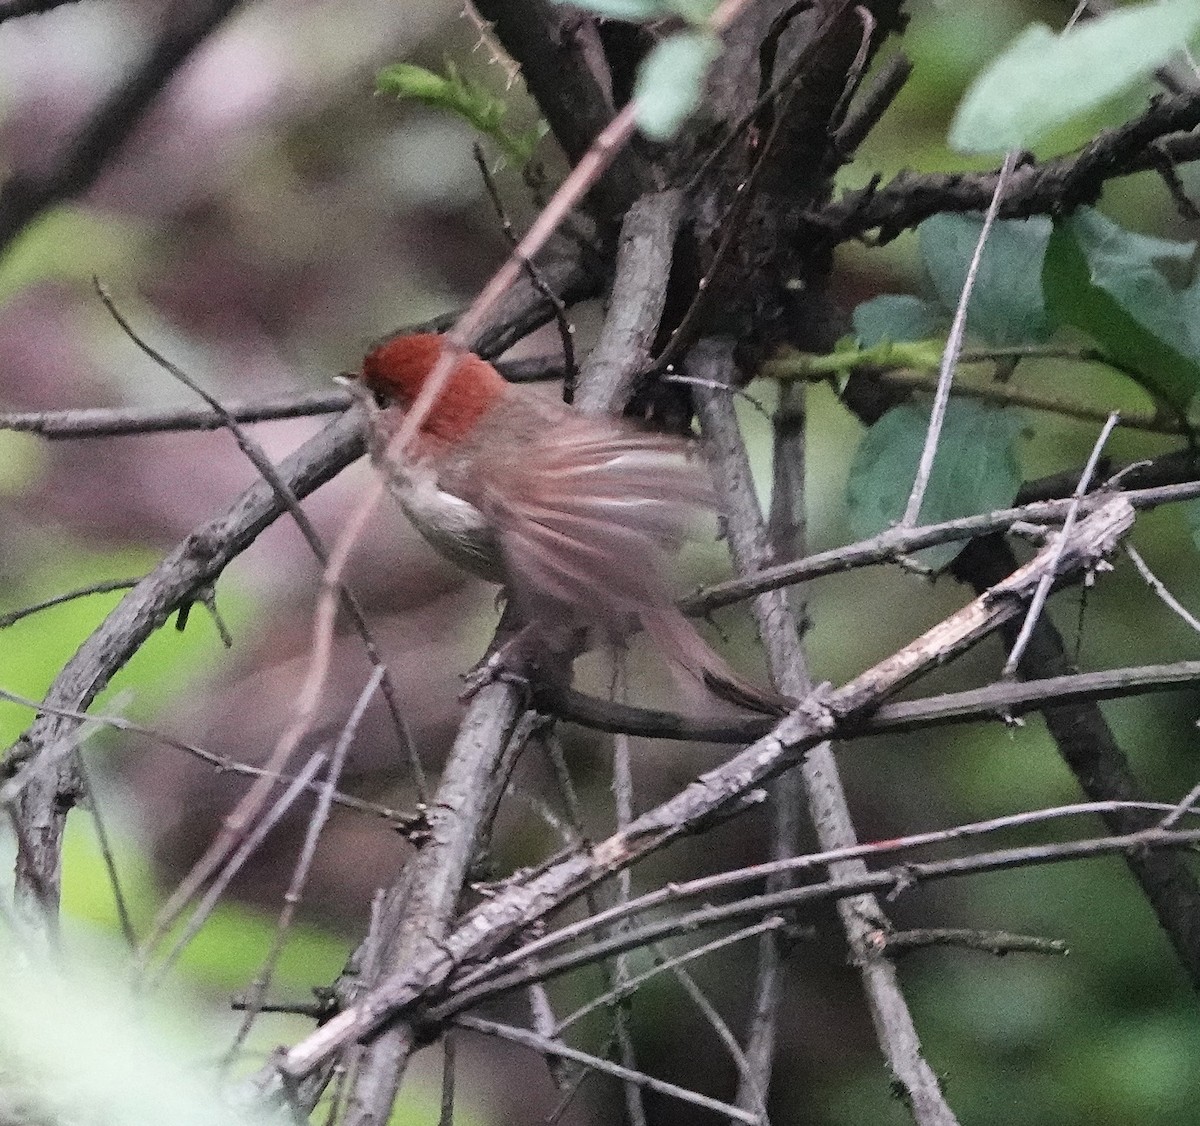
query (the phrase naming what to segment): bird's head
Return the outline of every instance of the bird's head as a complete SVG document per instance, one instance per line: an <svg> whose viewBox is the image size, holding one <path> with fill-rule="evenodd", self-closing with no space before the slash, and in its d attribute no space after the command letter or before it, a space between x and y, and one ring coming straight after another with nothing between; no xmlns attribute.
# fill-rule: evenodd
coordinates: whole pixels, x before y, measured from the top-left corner
<svg viewBox="0 0 1200 1126"><path fill-rule="evenodd" d="M416 399L442 353L445 340L438 334L424 333L397 337L370 352L363 361L362 380L381 407L397 406L406 411ZM455 441L465 436L506 391L508 385L493 366L472 353L464 353L419 429L427 435L449 441Z"/></svg>

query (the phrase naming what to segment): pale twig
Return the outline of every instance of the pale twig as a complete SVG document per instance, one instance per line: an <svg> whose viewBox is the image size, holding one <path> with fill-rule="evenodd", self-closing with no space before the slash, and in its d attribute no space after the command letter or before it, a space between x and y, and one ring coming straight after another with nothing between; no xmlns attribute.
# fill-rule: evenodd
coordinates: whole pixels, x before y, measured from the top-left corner
<svg viewBox="0 0 1200 1126"><path fill-rule="evenodd" d="M629 1083L704 1109L717 1112L755 1126L759 1121L757 1116L734 1106L652 1077L646 1074L544 1038L530 1031L466 1015L455 1017L454 1023L460 1027L520 1044L544 1054L555 1054Z"/></svg>
<svg viewBox="0 0 1200 1126"><path fill-rule="evenodd" d="M942 357L937 388L935 392L926 436L914 482L900 526L911 527L916 524L931 475L949 399L954 373L965 334L968 307L988 237L995 222L1009 179L1018 159L1016 151L1007 154L998 175L990 206L985 216L976 247L971 259Z"/></svg>
<svg viewBox="0 0 1200 1126"><path fill-rule="evenodd" d="M383 676L382 668L376 667L345 722L332 754L306 833L276 925L271 947L247 993L244 1018L225 1058L226 1067L230 1065L249 1034L271 983L307 880L320 837L328 820L336 791L350 747L360 726L367 707L379 686Z"/></svg>
<svg viewBox="0 0 1200 1126"><path fill-rule="evenodd" d="M635 976L630 977L589 1001L556 1023L554 1032L557 1036L593 1012L606 1006L618 1003L635 992L641 985L668 970L674 970L692 961L760 934L779 929L785 925L785 920L777 915L760 922L674 956L660 960L652 967Z"/></svg>
<svg viewBox="0 0 1200 1126"><path fill-rule="evenodd" d="M1168 814L1159 821L1158 827L1162 829L1169 829L1173 827L1187 814L1195 812L1195 804L1200 798L1200 784L1197 784L1187 793L1183 799L1172 808Z"/></svg>
<svg viewBox="0 0 1200 1126"><path fill-rule="evenodd" d="M1113 412L1109 417L1095 443L1083 470L1067 511L1063 526L1055 543L1055 560L1063 549L1078 517L1082 500L1089 487L1108 437L1119 421L1119 413ZM1003 676L1008 677L1014 676L1054 583L1053 568L1039 580L1020 630L1003 668Z"/></svg>
<svg viewBox="0 0 1200 1126"><path fill-rule="evenodd" d="M623 1065L632 1070L637 1070L637 1061L630 1027L628 999L632 994L623 989L629 979L628 961L621 955L613 960L609 976L610 987L616 1001L612 1008L613 1032ZM623 830L633 819L633 784L631 762L631 740L627 735L619 734L612 738L613 756L613 785L616 829ZM647 1119L640 1086L627 1082L624 1086L626 1110L631 1126L645 1126ZM609 694L612 699L625 698L626 671L622 651L614 651L613 667ZM615 898L617 904L627 902L632 892L632 873L627 868L617 875Z"/></svg>
<svg viewBox="0 0 1200 1126"><path fill-rule="evenodd" d="M0 413L0 429L29 433L51 440L96 438L197 430L207 431L226 428L225 415L218 411L195 408L156 409L132 407L128 408L78 408L56 411ZM335 390L286 395L271 399L251 402L225 401L225 413L240 423L247 424L341 412L350 406L350 397L345 391Z"/></svg>
<svg viewBox="0 0 1200 1126"><path fill-rule="evenodd" d="M146 983L151 989L160 983L207 920L229 883L278 822L307 788L328 757L319 751L312 756L291 784L256 822L250 832L244 836L238 849L233 853L200 900L175 944L152 974L147 974ZM143 959L150 952L143 944Z"/></svg>
<svg viewBox="0 0 1200 1126"><path fill-rule="evenodd" d="M1154 593L1183 621L1194 631L1200 632L1200 621L1180 602L1151 570L1141 555L1131 544L1126 543L1125 551L1134 564L1139 573Z"/></svg>
<svg viewBox="0 0 1200 1126"><path fill-rule="evenodd" d="M1065 956L1070 951L1066 941L1038 936L963 928L914 928L902 931L878 932L878 952L893 958L908 952L925 948L939 946L978 950L993 954L999 957L1018 952Z"/></svg>
<svg viewBox="0 0 1200 1126"><path fill-rule="evenodd" d="M294 776L245 763L116 715L84 712L54 706L0 688L0 699L42 713L102 725L111 729L140 735L193 756L219 772L254 778L267 778L274 782L291 783ZM338 791L333 794L333 801L342 807L382 818L390 822L403 834L420 830L424 823L423 812L408 813L380 804L366 801ZM320 793L320 786L314 783L308 788L315 794Z"/></svg>

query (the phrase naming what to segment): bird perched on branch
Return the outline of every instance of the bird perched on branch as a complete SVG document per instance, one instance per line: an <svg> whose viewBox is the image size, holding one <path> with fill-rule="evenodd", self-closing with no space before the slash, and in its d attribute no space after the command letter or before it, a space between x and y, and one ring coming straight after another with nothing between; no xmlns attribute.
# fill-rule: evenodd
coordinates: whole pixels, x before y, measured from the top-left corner
<svg viewBox="0 0 1200 1126"><path fill-rule="evenodd" d="M680 548L695 512L717 508L706 471L680 439L646 432L620 420L587 416L506 381L491 364L468 352L461 356L406 451L384 459L382 454L442 353L443 337L431 333L397 337L366 355L361 379L379 407L372 446L377 461L384 460L389 487L416 528L433 547L467 572L501 585L542 652L569 658L582 640L620 645L641 630L672 666L723 699L746 708L776 714L786 710L786 700L744 681L715 653L676 606L665 575L666 553Z"/></svg>

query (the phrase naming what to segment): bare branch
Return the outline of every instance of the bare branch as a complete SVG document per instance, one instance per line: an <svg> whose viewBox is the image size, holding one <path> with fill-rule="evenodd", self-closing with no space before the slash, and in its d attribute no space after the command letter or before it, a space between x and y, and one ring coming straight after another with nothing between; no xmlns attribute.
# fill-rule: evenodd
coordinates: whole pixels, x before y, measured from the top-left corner
<svg viewBox="0 0 1200 1126"><path fill-rule="evenodd" d="M629 210L621 227L610 306L596 346L586 360L575 405L587 413L609 413L623 409L634 389L636 380L647 367L664 308L673 256L673 245L682 214L683 198L679 191L668 191L640 197Z"/></svg>
<svg viewBox="0 0 1200 1126"><path fill-rule="evenodd" d="M571 1048L532 1032L476 1017L458 1016L454 1023L461 1027L521 1044L544 1054L552 1054L583 1064L591 1069L611 1075L623 1081L704 1109L715 1111L753 1126L759 1122L758 1117L739 1108L655 1078L642 1072L607 1061L600 1057Z"/></svg>
<svg viewBox="0 0 1200 1126"><path fill-rule="evenodd" d="M169 431L214 430L225 428L227 415L240 423L252 423L340 412L350 407L350 396L344 391L293 394L254 402L225 402L223 413L213 410L182 408L163 410L140 408L81 408L59 411L46 411L0 414L0 429L31 433L50 439L75 439L144 434Z"/></svg>
<svg viewBox="0 0 1200 1126"><path fill-rule="evenodd" d="M1130 544L1125 544L1125 551L1146 583L1163 602L1183 621L1194 631L1200 632L1200 622L1170 591L1157 577L1149 567L1139 552Z"/></svg>
<svg viewBox="0 0 1200 1126"><path fill-rule="evenodd" d="M978 240L969 265L943 353L926 436L912 489L900 524L902 528L916 525L931 473L949 400L952 381L965 336L968 308L986 244L996 219L1017 159L1016 152L1010 152L1006 156L997 178L994 192L983 221Z"/></svg>
<svg viewBox="0 0 1200 1126"><path fill-rule="evenodd" d="M988 931L958 928L919 928L888 933L878 932L878 944L881 952L896 957L915 950L936 946L978 950L1002 957L1016 952L1062 955L1070 953L1066 941L999 931Z"/></svg>
<svg viewBox="0 0 1200 1126"><path fill-rule="evenodd" d="M1197 158L1200 141L1191 131L1200 123L1200 97L1191 92L1154 100L1141 116L1115 129L1102 132L1079 153L1039 163L1032 162L1015 169L999 213L1000 219L1023 218L1038 214L1063 214L1097 199L1106 180L1146 170L1162 157L1154 156L1151 147L1157 141L1175 163ZM807 218L811 238L822 243L838 243L877 230L879 242L885 243L936 213L984 211L994 195L999 172L916 175L903 172L882 188L876 186L845 193L840 199L812 211Z"/></svg>
<svg viewBox="0 0 1200 1126"><path fill-rule="evenodd" d="M1047 706L1112 699L1183 688L1200 682L1200 661L1184 661L1171 664L1127 667L1110 670L994 683L985 687L895 703L887 703L856 722L839 728L838 738L845 740L889 732L912 731L943 725L984 720L1004 722ZM721 743L744 743L767 734L773 723L768 717L750 716L720 721L693 718L647 708L617 705L567 689L539 691L537 701L548 713L599 731L622 732L640 737Z"/></svg>
<svg viewBox="0 0 1200 1126"><path fill-rule="evenodd" d="M1059 542L1065 542L1076 520L1083 497L1089 488L1105 443L1118 422L1119 416L1115 411L1109 417L1094 445L1073 496L1064 521ZM1003 675L1014 676L1050 591L1052 580L1042 579L1036 589L1025 618L1004 665Z"/></svg>
<svg viewBox="0 0 1200 1126"><path fill-rule="evenodd" d="M928 546L980 537L1021 524L1035 525L1061 523L1075 501L1070 499L1031 502L1022 506L910 529L892 528L860 542L818 553L796 561L765 568L752 575L713 585L679 602L685 612L699 615L727 606L767 590L849 570L893 561L901 556ZM1146 510L1166 504L1200 497L1200 480L1126 491L1121 494L1136 510ZM1096 511L1112 494L1096 491L1083 499L1081 511Z"/></svg>

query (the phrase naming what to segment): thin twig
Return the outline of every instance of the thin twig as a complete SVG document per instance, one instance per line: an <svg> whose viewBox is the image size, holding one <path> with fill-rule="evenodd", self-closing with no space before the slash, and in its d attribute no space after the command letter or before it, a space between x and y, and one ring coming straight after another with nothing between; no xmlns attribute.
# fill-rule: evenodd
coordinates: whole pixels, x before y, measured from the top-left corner
<svg viewBox="0 0 1200 1126"><path fill-rule="evenodd" d="M565 398L570 401L569 390L573 388L578 369L574 346L575 329L570 320L564 303L545 280L532 259L526 259L524 264L531 282L552 306L563 352ZM511 247L515 249L519 242L499 191L480 144L476 142L472 147L472 153L504 235Z"/></svg>
<svg viewBox="0 0 1200 1126"><path fill-rule="evenodd" d="M344 724L332 754L306 833L276 924L271 947L259 971L245 995L245 1015L225 1058L225 1067L230 1066L250 1033L272 981L306 883L321 835L328 820L337 786L351 745L356 735L367 707L383 679L383 668L376 667L373 671Z"/></svg>
<svg viewBox="0 0 1200 1126"><path fill-rule="evenodd" d="M612 1008L613 1033L624 1067L637 1071L637 1059L630 1026L628 999L633 995L623 989L630 977L627 960L621 955L613 960L609 976L610 988L616 1000ZM630 740L628 736L616 735L613 739L613 769L612 788L614 796L615 820L618 830L624 829L633 819L633 788ZM624 1087L626 1110L631 1126L646 1126L647 1119L640 1086L628 1082ZM625 672L622 652L614 653L613 675L610 687L610 698L624 698ZM632 874L627 868L617 876L615 902L619 904L628 901L632 893Z"/></svg>
<svg viewBox="0 0 1200 1126"><path fill-rule="evenodd" d="M1185 816L1195 811L1195 804L1200 798L1200 784L1197 784L1171 810L1158 824L1158 828L1167 829L1173 828Z"/></svg>
<svg viewBox="0 0 1200 1126"><path fill-rule="evenodd" d="M48 598L39 602L5 614L0 617L0 629L6 628L27 617L73 600L97 594L130 589L139 582L139 578L102 581Z"/></svg>
<svg viewBox="0 0 1200 1126"><path fill-rule="evenodd" d="M457 1040L452 1030L448 1030L442 1038L442 1076L440 1106L438 1126L453 1126L454 1118Z"/></svg>
<svg viewBox="0 0 1200 1126"><path fill-rule="evenodd" d="M460 1027L520 1044L545 1054L552 1053L587 1066L592 1069L688 1104L719 1113L754 1126L758 1121L758 1117L733 1106L652 1077L636 1070L613 1063L591 1054L567 1047L555 1041L549 1041L533 1032L492 1021L464 1015L456 1017L454 1023Z"/></svg>
<svg viewBox="0 0 1200 1126"><path fill-rule="evenodd" d="M1113 412L1109 417L1095 443L1077 485L1059 535L1055 542L1055 551L1060 550L1065 543L1079 514L1082 499L1089 488L1105 444L1119 420L1119 413ZM1020 631L1013 644L1003 669L1003 675L1008 677L1014 676L1053 585L1053 578L1042 577L1034 593Z"/></svg>
<svg viewBox="0 0 1200 1126"><path fill-rule="evenodd" d="M558 1035L599 1008L618 1003L635 992L641 985L668 970L672 971L690 962L706 956L719 950L784 926L786 921L777 915L671 957L658 960L655 965L635 976L629 977L617 985L594 997L556 1023L554 1031ZM630 900L626 899L620 906L627 906ZM610 933L617 933L616 928Z"/></svg>
<svg viewBox="0 0 1200 1126"><path fill-rule="evenodd" d="M248 424L342 412L350 406L351 398L345 391L336 390L283 395L276 398L253 401L230 401L225 403L225 413L197 408L78 408L56 411L18 412L0 414L0 430L31 433L51 440L95 438L196 430L216 430L226 428L226 415L243 424Z"/></svg>
<svg viewBox="0 0 1200 1126"><path fill-rule="evenodd" d="M228 885L273 828L311 783L316 774L325 763L327 756L320 751L311 757L292 783L254 825L213 881L195 909L174 945L152 973L146 973L146 984L152 988L158 986L208 919Z"/></svg>
<svg viewBox="0 0 1200 1126"><path fill-rule="evenodd" d="M1019 154L1014 151L1007 154L998 175L991 202L983 222L975 249L970 261L943 354L927 432L912 490L900 523L901 528L916 526L931 475L949 399L952 382L965 335L968 308L988 237L999 213L1000 205Z"/></svg>
<svg viewBox="0 0 1200 1126"><path fill-rule="evenodd" d="M99 847L112 892L119 925L122 935L131 951L136 951L138 946L137 936L117 868L115 855L100 806L100 800L83 757L78 755L76 764L87 798Z"/></svg>
<svg viewBox="0 0 1200 1126"><path fill-rule="evenodd" d="M1200 622L1170 591L1157 577L1149 567L1141 555L1132 544L1126 543L1125 551L1146 583L1163 602L1194 631L1200 632Z"/></svg>
<svg viewBox="0 0 1200 1126"><path fill-rule="evenodd" d="M275 772L237 760L117 715L85 712L51 705L0 688L0 699L37 712L104 726L115 730L137 734L193 756L222 773L258 778L268 778L274 782L291 783L295 777L285 772ZM342 807L382 818L404 834L421 833L426 828L424 814L420 812L406 812L358 798L338 791L333 794L333 801ZM318 795L322 788L316 782L309 787L311 792Z"/></svg>
<svg viewBox="0 0 1200 1126"><path fill-rule="evenodd" d="M878 932L878 945L880 953L895 957L911 951L937 946L979 950L1001 957L1017 952L1053 955L1065 955L1070 952L1067 943L1060 939L1048 939L1040 936L1016 934L1008 932L960 928L916 928L902 931Z"/></svg>

